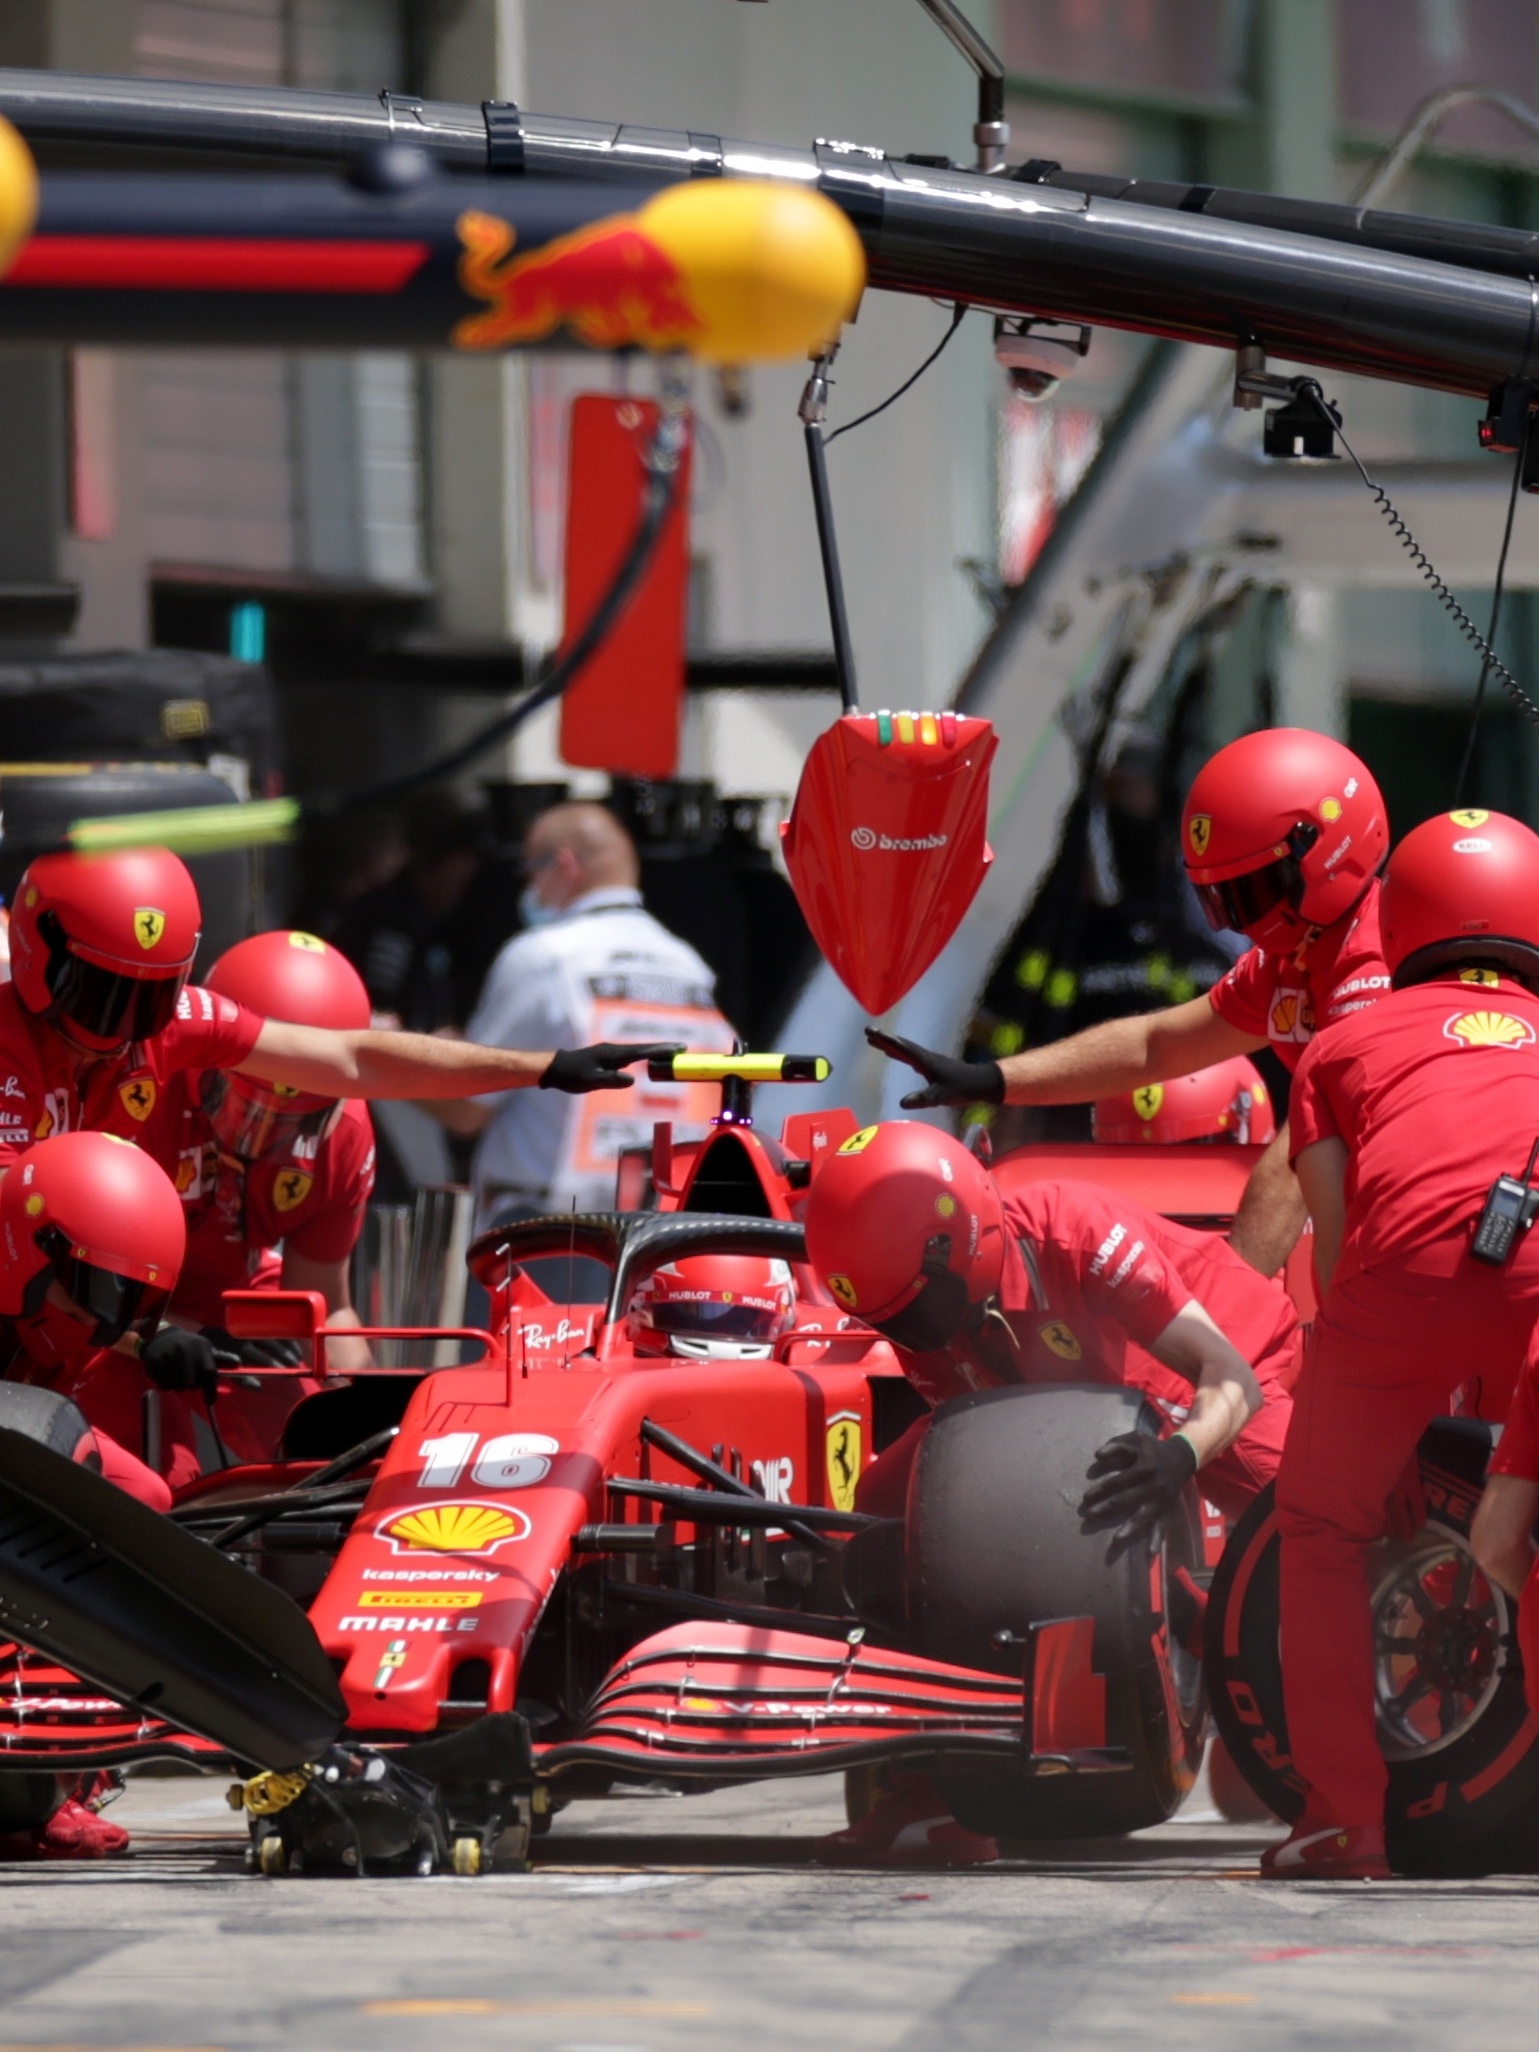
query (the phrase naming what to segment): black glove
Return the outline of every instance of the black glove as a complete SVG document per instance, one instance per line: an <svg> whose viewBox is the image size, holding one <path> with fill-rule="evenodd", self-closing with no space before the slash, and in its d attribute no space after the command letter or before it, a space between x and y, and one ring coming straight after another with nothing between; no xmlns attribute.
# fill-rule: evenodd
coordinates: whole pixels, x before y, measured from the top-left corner
<svg viewBox="0 0 1539 2052"><path fill-rule="evenodd" d="M173 1326L165 1326L140 1348L139 1361L149 1379L163 1392L184 1394L197 1390L209 1397L217 1392L218 1372L213 1349L205 1335Z"/></svg>
<svg viewBox="0 0 1539 2052"><path fill-rule="evenodd" d="M223 1329L212 1325L201 1328L201 1336L211 1347L215 1362L221 1370L236 1369L243 1365L277 1367L298 1366L307 1359L307 1351L299 1340L284 1338L255 1338L237 1339Z"/></svg>
<svg viewBox="0 0 1539 2052"><path fill-rule="evenodd" d="M683 1052L682 1044L603 1043L580 1048L559 1050L538 1079L539 1087L577 1094L603 1089L631 1089L635 1079L620 1072L630 1065Z"/></svg>
<svg viewBox="0 0 1539 2052"><path fill-rule="evenodd" d="M969 1062L925 1048L908 1039L867 1026L865 1036L869 1044L881 1052L916 1069L928 1087L912 1092L901 1099L902 1109L909 1110L988 1103L998 1104L1004 1101L1005 1082L1001 1066L995 1061Z"/></svg>
<svg viewBox="0 0 1539 2052"><path fill-rule="evenodd" d="M1084 1532L1090 1534L1114 1527L1113 1552L1119 1552L1160 1532L1197 1470L1197 1454L1190 1441L1179 1433L1164 1439L1134 1430L1111 1438L1098 1449L1086 1476L1090 1484L1078 1506Z"/></svg>

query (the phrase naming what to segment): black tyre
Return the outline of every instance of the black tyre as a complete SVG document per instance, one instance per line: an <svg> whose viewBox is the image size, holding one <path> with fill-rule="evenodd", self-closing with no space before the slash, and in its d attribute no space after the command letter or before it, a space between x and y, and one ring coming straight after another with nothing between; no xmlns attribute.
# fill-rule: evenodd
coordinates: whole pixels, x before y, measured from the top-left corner
<svg viewBox="0 0 1539 2052"><path fill-rule="evenodd" d="M1390 1767L1385 1830L1391 1864L1405 1874L1451 1876L1533 1869L1539 1861L1539 1720L1529 1714L1515 1632L1517 1607L1485 1579L1468 1548L1491 1445L1487 1427L1463 1420L1440 1420L1422 1439L1419 1465L1430 1518L1411 1542L1382 1541L1372 1553L1370 1579L1381 1740ZM1260 1798L1288 1822L1300 1815L1303 1789L1289 1750L1279 1654L1278 1537L1273 1491L1266 1490L1237 1525L1215 1576L1206 1626L1207 1671L1215 1718L1237 1766Z"/></svg>
<svg viewBox="0 0 1539 2052"><path fill-rule="evenodd" d="M1136 1548L1110 1561L1108 1537L1083 1535L1077 1509L1094 1452L1106 1439L1133 1428L1158 1433L1160 1419L1135 1391L1102 1386L1043 1385L969 1395L938 1409L915 1464L908 1502L909 1616L914 1645L926 1655L992 1672L1020 1672L1020 1645L1032 1623L1087 1616L1094 1620L1094 1668L1106 1680L1107 1746L1124 1749L1133 1763L1126 1772L1032 1776L1004 1764L951 1755L938 1763L939 1780L957 1818L969 1828L999 1837L1041 1839L1121 1834L1162 1822L1191 1788L1201 1756L1205 1704L1200 1665L1170 1640L1164 1591L1177 1569L1201 1563L1196 1497L1174 1521L1158 1557Z"/></svg>
<svg viewBox="0 0 1539 2052"><path fill-rule="evenodd" d="M24 1383L0 1381L0 1427L20 1433L70 1460L79 1460L83 1442L91 1440L91 1429L84 1415L72 1401L54 1392ZM90 1459L86 1464L99 1467L99 1462Z"/></svg>

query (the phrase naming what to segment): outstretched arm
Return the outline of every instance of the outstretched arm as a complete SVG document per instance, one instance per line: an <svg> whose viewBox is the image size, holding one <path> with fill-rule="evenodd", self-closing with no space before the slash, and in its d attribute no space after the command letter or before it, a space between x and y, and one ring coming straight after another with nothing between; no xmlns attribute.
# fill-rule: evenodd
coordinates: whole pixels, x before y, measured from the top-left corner
<svg viewBox="0 0 1539 2052"><path fill-rule="evenodd" d="M982 1101L1049 1105L1083 1103L1205 1067L1265 1044L1219 1016L1205 995L1162 1011L1108 1021L1051 1044L993 1061L966 1063L871 1027L866 1030L870 1045L917 1070L928 1086L902 1099L905 1110Z"/></svg>
<svg viewBox="0 0 1539 2052"><path fill-rule="evenodd" d="M590 1048L552 1052L487 1047L428 1035L364 1029L335 1031L267 1020L250 1055L236 1067L240 1073L327 1098L451 1099L537 1085L576 1093L598 1088L631 1089L634 1079L623 1073L625 1066L678 1050L674 1045L602 1044Z"/></svg>

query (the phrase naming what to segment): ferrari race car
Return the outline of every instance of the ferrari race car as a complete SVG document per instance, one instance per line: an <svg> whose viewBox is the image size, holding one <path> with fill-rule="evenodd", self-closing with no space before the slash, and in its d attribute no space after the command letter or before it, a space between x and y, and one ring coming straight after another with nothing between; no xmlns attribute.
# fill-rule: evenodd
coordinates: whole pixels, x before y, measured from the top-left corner
<svg viewBox="0 0 1539 2052"><path fill-rule="evenodd" d="M1009 1841L1131 1832L1169 1817L1193 1784L1212 1707L1243 1774L1279 1815L1297 1806L1277 1681L1275 1524L1264 1496L1228 1541L1206 1616L1208 1686L1199 1654L1206 1555L1196 1493L1155 1552L1109 1559L1106 1540L1081 1533L1076 1507L1093 1450L1114 1432L1161 1427L1136 1391L1069 1383L978 1392L936 1412L900 1520L856 1511L860 1472L920 1411L888 1344L835 1305L806 1266L798 1212L820 1161L856 1128L849 1112L800 1113L772 1140L751 1123L751 1082L818 1076L815 1058L678 1056L671 1074L721 1081L724 1109L705 1140L680 1145L660 1126L650 1159L623 1165L624 1211L522 1220L482 1235L469 1262L492 1305L487 1330L374 1333L378 1367L303 1399L288 1417L282 1461L206 1474L160 1519L71 1461L71 1407L36 1390L0 1385L0 1626L16 1643L3 1655L0 1736L9 1770L42 1775L172 1757L238 1773L256 1870L478 1871L523 1860L555 1809L628 1782L688 1789L841 1769L856 1792L887 1762L926 1763L964 1824ZM1539 1799L1539 1722L1526 1712L1510 1607L1475 1569L1466 1538L1486 1452L1484 1428L1453 1420L1429 1434L1423 1464L1429 1522L1411 1542L1385 1543L1375 1577L1381 1697L1399 1864L1436 1872L1515 1864ZM704 1254L784 1262L795 1285L767 1346L661 1350L634 1315L662 1272ZM1255 1149L1023 1148L997 1164L1000 1180L1070 1174L1097 1179L1215 1230L1231 1217ZM253 1292L226 1299L231 1330L324 1346L319 1299Z"/></svg>

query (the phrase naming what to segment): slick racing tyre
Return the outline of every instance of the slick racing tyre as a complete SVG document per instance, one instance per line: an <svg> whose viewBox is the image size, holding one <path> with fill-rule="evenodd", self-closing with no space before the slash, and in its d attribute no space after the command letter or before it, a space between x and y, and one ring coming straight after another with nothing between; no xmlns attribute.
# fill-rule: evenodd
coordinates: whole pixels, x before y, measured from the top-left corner
<svg viewBox="0 0 1539 2052"><path fill-rule="evenodd" d="M1528 1714L1516 1637L1516 1605L1482 1575L1469 1549L1470 1529L1483 1485L1490 1441L1485 1426L1451 1418L1432 1425L1418 1452L1429 1521L1410 1542L1381 1541L1369 1556L1380 1738L1390 1769L1385 1828L1390 1864L1404 1874L1451 1876L1533 1869L1539 1862L1539 1722ZM1214 1580L1205 1633L1207 1672L1215 1719L1236 1765L1260 1798L1289 1823L1300 1815L1303 1791L1290 1757L1279 1660L1278 1535L1272 1488L1265 1490L1236 1527Z"/></svg>
<svg viewBox="0 0 1539 2052"><path fill-rule="evenodd" d="M1157 1553L1135 1547L1110 1560L1110 1535L1081 1533L1078 1507L1095 1450L1118 1432L1160 1430L1159 1417L1135 1391L1096 1385L1041 1385L971 1394L939 1408L922 1443L910 1485L907 1527L908 1612L915 1649L931 1657L991 1672L1020 1674L1030 1625L1085 1616L1093 1620L1093 1668L1106 1682L1106 1730L1096 1743L1123 1751L1131 1765L1112 1772L1031 1773L1013 1765L952 1754L938 1761L938 1779L958 1821L976 1832L1010 1840L1116 1835L1162 1822L1190 1790L1201 1756L1206 1707L1199 1662L1171 1641L1165 1593L1178 1569L1200 1566L1201 1545L1195 1493L1190 1491Z"/></svg>

